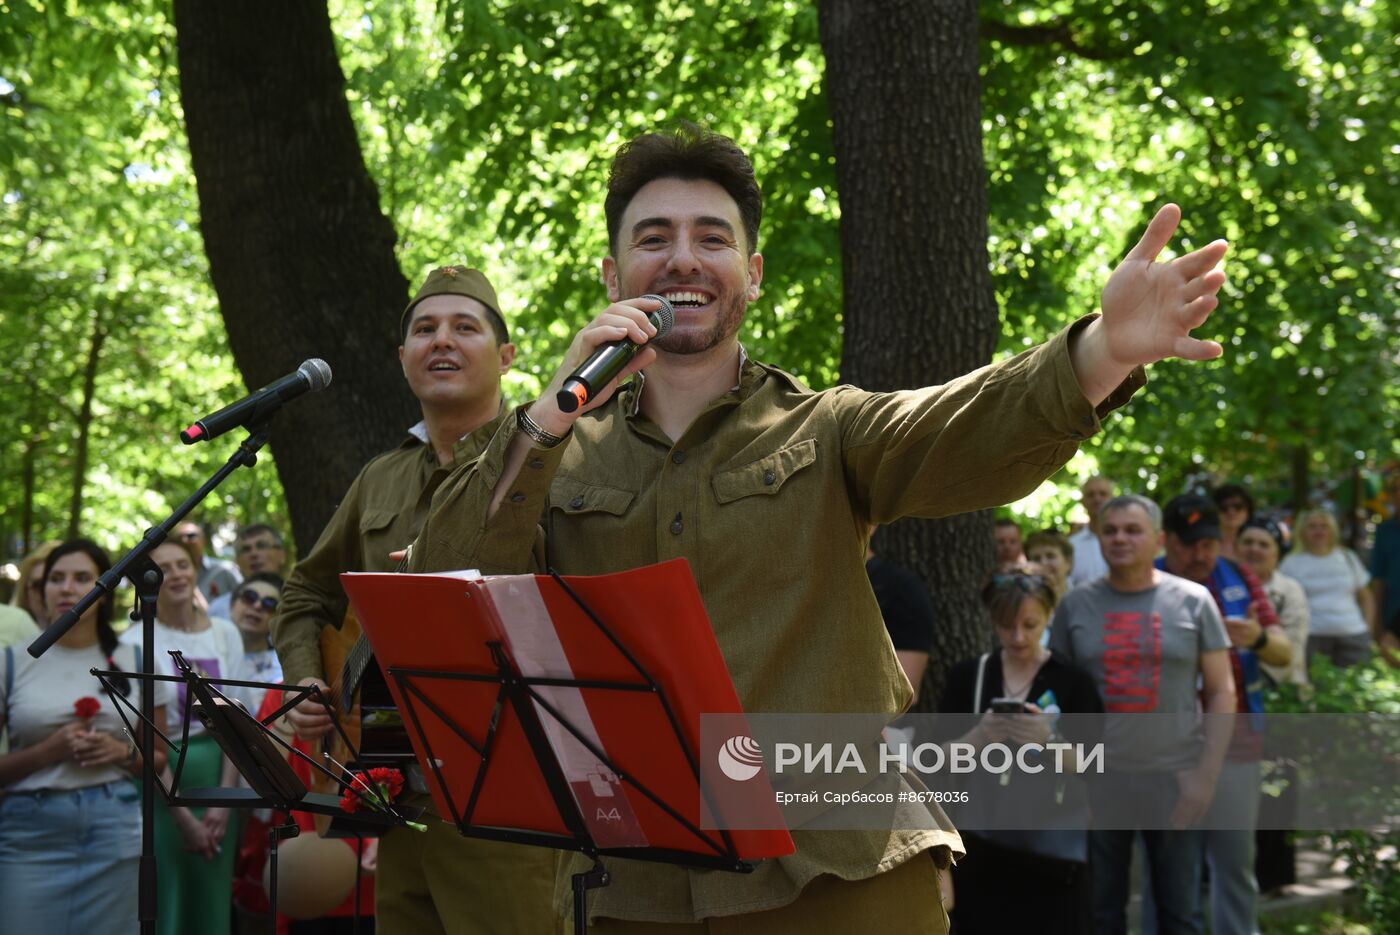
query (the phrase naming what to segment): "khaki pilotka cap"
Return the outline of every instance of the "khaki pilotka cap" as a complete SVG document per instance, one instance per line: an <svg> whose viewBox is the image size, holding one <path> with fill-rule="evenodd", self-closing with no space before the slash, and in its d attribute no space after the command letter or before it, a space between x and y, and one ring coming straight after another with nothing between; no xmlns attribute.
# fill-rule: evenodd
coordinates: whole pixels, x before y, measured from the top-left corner
<svg viewBox="0 0 1400 935"><path fill-rule="evenodd" d="M499 308L496 292L484 274L478 270L462 266L443 266L432 271L401 314L399 331L402 336L415 306L428 297L447 294L464 296L480 302L488 309L503 344L509 340L507 327Z"/></svg>

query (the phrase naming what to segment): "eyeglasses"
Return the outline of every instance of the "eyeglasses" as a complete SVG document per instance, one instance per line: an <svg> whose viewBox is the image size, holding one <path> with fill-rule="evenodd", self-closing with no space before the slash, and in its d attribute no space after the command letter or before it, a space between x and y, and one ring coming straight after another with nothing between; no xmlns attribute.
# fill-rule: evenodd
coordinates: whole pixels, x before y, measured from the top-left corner
<svg viewBox="0 0 1400 935"><path fill-rule="evenodd" d="M1223 512L1233 512L1238 511L1245 512L1249 511L1246 502L1235 500L1223 502L1219 506L1219 510Z"/></svg>
<svg viewBox="0 0 1400 935"><path fill-rule="evenodd" d="M275 611L279 604L279 597L265 596L253 589L249 588L238 592L238 598L267 612Z"/></svg>

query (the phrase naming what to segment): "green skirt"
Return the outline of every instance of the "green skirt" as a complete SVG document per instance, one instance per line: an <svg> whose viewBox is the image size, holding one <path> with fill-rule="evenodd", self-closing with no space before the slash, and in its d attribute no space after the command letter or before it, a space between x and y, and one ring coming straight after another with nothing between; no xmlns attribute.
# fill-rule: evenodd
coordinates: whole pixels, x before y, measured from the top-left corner
<svg viewBox="0 0 1400 935"><path fill-rule="evenodd" d="M154 810L158 905L157 932L161 935L230 935L233 866L239 840L240 812L233 810L217 856L211 859L185 850L183 839L164 800L159 799ZM219 787L223 756L218 744L209 735L201 734L190 739L180 780L181 789ZM205 809L193 809L195 816L202 816Z"/></svg>

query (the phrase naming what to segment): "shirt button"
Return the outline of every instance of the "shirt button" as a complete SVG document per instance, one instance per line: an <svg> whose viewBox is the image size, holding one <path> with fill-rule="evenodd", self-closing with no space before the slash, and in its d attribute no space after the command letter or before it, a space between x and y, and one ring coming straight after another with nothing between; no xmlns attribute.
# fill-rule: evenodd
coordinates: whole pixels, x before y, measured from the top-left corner
<svg viewBox="0 0 1400 935"><path fill-rule="evenodd" d="M529 461L529 467L538 470L543 468L544 464L543 459L536 458Z"/></svg>
<svg viewBox="0 0 1400 935"><path fill-rule="evenodd" d="M675 451L672 456L672 460L674 464L679 465L684 463L686 457L684 451Z"/></svg>
<svg viewBox="0 0 1400 935"><path fill-rule="evenodd" d="M772 486L776 480L776 474L772 469L765 471L763 478L763 483L767 486Z"/></svg>
<svg viewBox="0 0 1400 935"><path fill-rule="evenodd" d="M680 535L683 530L682 514L678 512L670 527L670 532L674 535Z"/></svg>
<svg viewBox="0 0 1400 935"><path fill-rule="evenodd" d="M514 503L523 503L526 499L526 495L522 492L517 491L511 495L510 500Z"/></svg>
<svg viewBox="0 0 1400 935"><path fill-rule="evenodd" d="M581 495L575 497L570 503L570 507L573 509L581 509L584 504L584 499Z"/></svg>

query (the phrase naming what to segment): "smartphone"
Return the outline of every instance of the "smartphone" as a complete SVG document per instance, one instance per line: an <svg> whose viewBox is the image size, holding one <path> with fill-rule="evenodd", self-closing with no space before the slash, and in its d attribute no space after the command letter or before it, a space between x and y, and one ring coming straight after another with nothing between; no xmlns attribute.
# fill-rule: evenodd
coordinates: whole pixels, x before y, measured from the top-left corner
<svg viewBox="0 0 1400 935"><path fill-rule="evenodd" d="M1024 702L1016 698L993 698L991 704L991 712L1002 714L1018 714L1025 713Z"/></svg>

